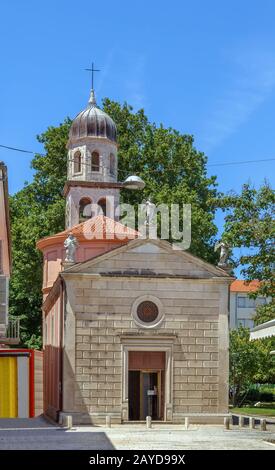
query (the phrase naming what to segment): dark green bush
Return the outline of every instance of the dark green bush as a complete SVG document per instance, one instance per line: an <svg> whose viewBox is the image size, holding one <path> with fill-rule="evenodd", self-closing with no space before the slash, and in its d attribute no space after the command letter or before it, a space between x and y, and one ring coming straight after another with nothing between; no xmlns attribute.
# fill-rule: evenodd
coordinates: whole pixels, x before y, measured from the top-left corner
<svg viewBox="0 0 275 470"><path fill-rule="evenodd" d="M269 392L261 392L259 389L255 388L251 388L247 393L242 395L240 401L244 403L259 402L257 401L264 402L272 402L274 401L274 397L273 393Z"/></svg>

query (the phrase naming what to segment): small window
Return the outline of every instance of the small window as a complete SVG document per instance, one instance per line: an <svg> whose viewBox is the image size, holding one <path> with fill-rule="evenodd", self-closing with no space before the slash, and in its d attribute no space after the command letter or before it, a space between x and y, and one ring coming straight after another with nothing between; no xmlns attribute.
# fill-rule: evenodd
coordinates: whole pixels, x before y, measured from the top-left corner
<svg viewBox="0 0 275 470"><path fill-rule="evenodd" d="M97 171L97 173L100 169L100 162L99 153L94 151L93 153L92 151L91 162L91 170L93 171Z"/></svg>
<svg viewBox="0 0 275 470"><path fill-rule="evenodd" d="M256 304L255 299L251 298L247 296L241 296L239 297L238 298L238 307L241 308L255 308Z"/></svg>
<svg viewBox="0 0 275 470"><path fill-rule="evenodd" d="M76 151L74 154L74 173L80 173L81 171L81 153L80 151Z"/></svg>
<svg viewBox="0 0 275 470"><path fill-rule="evenodd" d="M102 211L104 216L106 216L106 199L102 199L98 201L98 206L100 207Z"/></svg>
<svg viewBox="0 0 275 470"><path fill-rule="evenodd" d="M157 319L159 312L157 305L151 301L143 301L138 305L137 310L137 315L140 320L145 323L151 323L155 321Z"/></svg>
<svg viewBox="0 0 275 470"><path fill-rule="evenodd" d="M115 175L115 158L114 154L111 153L110 156L110 173L111 175Z"/></svg>
<svg viewBox="0 0 275 470"><path fill-rule="evenodd" d="M246 297L242 296L243 297L238 297L238 307L241 308L245 308L246 306Z"/></svg>

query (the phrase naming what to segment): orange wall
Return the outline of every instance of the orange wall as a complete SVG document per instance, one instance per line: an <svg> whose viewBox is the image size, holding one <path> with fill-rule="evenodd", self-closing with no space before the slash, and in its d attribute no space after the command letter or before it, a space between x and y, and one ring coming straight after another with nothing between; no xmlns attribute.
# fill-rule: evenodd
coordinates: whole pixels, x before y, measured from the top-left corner
<svg viewBox="0 0 275 470"><path fill-rule="evenodd" d="M43 289L51 287L54 283L59 274L62 269L62 262L65 258L65 248L60 242L43 249L44 260L43 283ZM110 250L122 244L121 241L119 243L112 241L107 241L97 242L88 241L86 242L81 242L76 252L76 262L83 262Z"/></svg>

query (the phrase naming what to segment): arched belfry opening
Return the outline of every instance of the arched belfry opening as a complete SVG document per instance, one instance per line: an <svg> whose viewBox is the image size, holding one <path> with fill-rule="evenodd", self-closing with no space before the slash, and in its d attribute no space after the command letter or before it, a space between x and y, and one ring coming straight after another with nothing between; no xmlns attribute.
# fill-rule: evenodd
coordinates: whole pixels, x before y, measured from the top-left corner
<svg viewBox="0 0 275 470"><path fill-rule="evenodd" d="M107 206L106 198L102 198L98 201L98 205L102 212L100 213L99 211L100 216L102 214L102 215L106 216Z"/></svg>
<svg viewBox="0 0 275 470"><path fill-rule="evenodd" d="M80 151L76 151L73 156L73 163L74 173L81 173L82 168L81 153Z"/></svg>
<svg viewBox="0 0 275 470"><path fill-rule="evenodd" d="M91 155L91 171L94 172L94 171L99 172L100 170L100 157L98 152L97 151L93 151Z"/></svg>
<svg viewBox="0 0 275 470"><path fill-rule="evenodd" d="M110 155L110 175L113 176L115 175L115 156L112 152Z"/></svg>
<svg viewBox="0 0 275 470"><path fill-rule="evenodd" d="M92 217L91 208L92 204L92 200L91 199L87 197L84 197L80 200L79 205L79 223L83 222L88 219Z"/></svg>

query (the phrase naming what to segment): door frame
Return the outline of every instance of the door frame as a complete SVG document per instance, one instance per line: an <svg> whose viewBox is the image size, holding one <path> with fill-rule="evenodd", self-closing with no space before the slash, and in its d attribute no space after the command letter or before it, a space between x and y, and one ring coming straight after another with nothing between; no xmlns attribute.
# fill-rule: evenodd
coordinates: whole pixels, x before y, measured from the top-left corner
<svg viewBox="0 0 275 470"><path fill-rule="evenodd" d="M164 373L165 377L164 402L164 412L163 421L172 421L173 386L173 343L175 339L175 336L167 337L156 337L148 336L145 338L135 337L131 337L121 337L122 349L122 401L121 406L122 418L122 422L129 421L129 406L128 383L128 355L129 351L158 351L165 352L165 369Z"/></svg>

